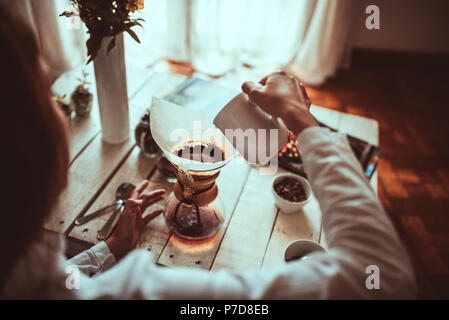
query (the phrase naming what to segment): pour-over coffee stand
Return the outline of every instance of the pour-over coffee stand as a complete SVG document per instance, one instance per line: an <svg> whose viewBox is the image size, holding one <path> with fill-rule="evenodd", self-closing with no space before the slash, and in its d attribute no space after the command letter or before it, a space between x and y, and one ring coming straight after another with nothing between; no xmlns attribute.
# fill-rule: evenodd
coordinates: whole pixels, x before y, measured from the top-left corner
<svg viewBox="0 0 449 320"><path fill-rule="evenodd" d="M153 97L152 102L150 124L152 135L155 141L164 154L166 158L175 168L177 180L173 187L173 191L168 197L165 207L164 215L167 225L175 235L188 240L202 240L212 237L219 231L226 219L226 203L221 200L217 186L215 182L222 168L234 157L236 153L233 147L219 130L215 128L210 118L204 115L172 103Z"/></svg>

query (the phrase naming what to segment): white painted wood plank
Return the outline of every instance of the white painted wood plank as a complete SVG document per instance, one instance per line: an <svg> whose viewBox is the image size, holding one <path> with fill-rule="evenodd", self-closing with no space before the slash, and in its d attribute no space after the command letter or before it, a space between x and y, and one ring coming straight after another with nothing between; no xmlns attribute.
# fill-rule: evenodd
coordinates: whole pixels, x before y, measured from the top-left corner
<svg viewBox="0 0 449 320"><path fill-rule="evenodd" d="M145 108L145 109L150 107L151 101L153 96L160 98L162 98L171 92L180 84L186 80L186 78L182 76L165 73L154 72L153 74L146 79L144 84L139 90L138 94L132 97L132 103L130 104L137 106Z"/></svg>
<svg viewBox="0 0 449 320"><path fill-rule="evenodd" d="M259 169L252 168L249 174L248 179L229 225L211 269L214 270L225 268L232 269L249 269L261 266L266 248L273 226L277 211L270 186L273 179L273 175L261 175Z"/></svg>
<svg viewBox="0 0 449 320"><path fill-rule="evenodd" d="M284 251L287 245L291 242L298 239L304 239L316 241L319 241L321 226L321 212L317 200L313 197L309 203L300 211L290 214L284 214L281 210L278 214L270 241L263 262L263 267L267 267L282 264Z"/></svg>
<svg viewBox="0 0 449 320"><path fill-rule="evenodd" d="M109 176L129 151L133 143L129 140L121 144L110 144L104 143L99 134L71 166L68 175L68 187L63 191L57 204L45 225L46 229L54 232L63 233L83 210L89 201L107 180Z"/></svg>

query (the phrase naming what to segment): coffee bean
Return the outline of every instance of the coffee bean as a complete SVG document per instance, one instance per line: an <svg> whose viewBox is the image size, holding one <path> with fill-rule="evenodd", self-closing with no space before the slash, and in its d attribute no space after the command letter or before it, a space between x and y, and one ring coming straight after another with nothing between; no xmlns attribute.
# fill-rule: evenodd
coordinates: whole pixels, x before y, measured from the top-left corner
<svg viewBox="0 0 449 320"><path fill-rule="evenodd" d="M277 194L284 199L293 202L300 202L306 200L306 195L303 187L300 181L294 178L290 177L286 177L281 180L275 184L274 188Z"/></svg>

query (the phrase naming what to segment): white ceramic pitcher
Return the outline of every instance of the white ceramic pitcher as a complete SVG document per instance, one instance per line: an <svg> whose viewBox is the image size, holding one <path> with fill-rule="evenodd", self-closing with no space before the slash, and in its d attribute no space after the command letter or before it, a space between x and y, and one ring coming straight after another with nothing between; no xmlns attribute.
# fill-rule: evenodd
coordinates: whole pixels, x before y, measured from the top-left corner
<svg viewBox="0 0 449 320"><path fill-rule="evenodd" d="M225 136L250 164L266 165L279 151L288 142L289 136L289 132L283 121L279 118L275 118L265 112L259 107L251 103L245 93L240 93L224 106L214 119L214 125L222 131Z"/></svg>

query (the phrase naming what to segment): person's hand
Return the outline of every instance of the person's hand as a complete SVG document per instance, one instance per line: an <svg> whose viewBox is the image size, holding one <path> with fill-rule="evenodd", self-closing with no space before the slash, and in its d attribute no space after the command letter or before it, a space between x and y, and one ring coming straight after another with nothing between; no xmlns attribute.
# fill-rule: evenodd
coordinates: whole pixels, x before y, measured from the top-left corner
<svg viewBox="0 0 449 320"><path fill-rule="evenodd" d="M106 241L109 248L117 260L121 258L130 251L135 248L143 230L147 223L162 213L163 209L156 210L144 217L142 215L149 206L163 199L164 198L165 190L161 189L140 195L149 183L147 179L135 189L130 197L125 203L125 207L121 214L115 230Z"/></svg>
<svg viewBox="0 0 449 320"><path fill-rule="evenodd" d="M266 112L275 117L280 117L292 132L297 135L305 129L309 127L318 125L315 119L309 112L310 102L305 89L302 85L296 78L282 71L270 74L265 77L257 84L253 82L247 82L243 83L242 88L243 92L247 94L251 102L261 108Z"/></svg>

